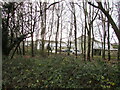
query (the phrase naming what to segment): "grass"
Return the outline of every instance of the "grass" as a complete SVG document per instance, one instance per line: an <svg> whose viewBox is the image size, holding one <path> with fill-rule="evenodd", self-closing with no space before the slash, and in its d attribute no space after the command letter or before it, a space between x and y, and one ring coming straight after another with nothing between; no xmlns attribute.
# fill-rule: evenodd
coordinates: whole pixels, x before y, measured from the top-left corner
<svg viewBox="0 0 120 90"><path fill-rule="evenodd" d="M72 56L60 55L50 55L52 56L45 57L41 57L39 56L32 58L28 56L20 57L22 56L16 56L14 59L10 60L3 60L3 87L6 88L25 88L23 87L32 88L75 88L113 88L117 89L119 86L120 81L119 80L119 76L120 70L119 72L120 67L120 63L115 63L113 64L109 62L104 62L100 60L102 59L96 58L92 62L80 60L82 59L80 57L76 59L76 58Z"/></svg>

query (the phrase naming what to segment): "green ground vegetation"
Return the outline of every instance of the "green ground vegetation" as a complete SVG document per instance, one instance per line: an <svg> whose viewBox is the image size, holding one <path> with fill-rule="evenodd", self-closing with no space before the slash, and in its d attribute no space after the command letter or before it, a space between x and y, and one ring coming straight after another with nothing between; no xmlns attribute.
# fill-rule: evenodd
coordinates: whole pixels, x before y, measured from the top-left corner
<svg viewBox="0 0 120 90"><path fill-rule="evenodd" d="M97 57L92 61L83 61L79 56L76 60L76 58L72 56L62 55L52 55L44 57L38 56L37 56L33 58L29 56L15 56L12 60L8 60L7 58L3 60L3 69L2 73L3 79L3 88L104 88L102 89L110 88L120 89L120 84L119 86L120 80L119 81L120 74L120 63L118 62L113 62L115 63L110 62L106 62L101 60L101 58Z"/></svg>

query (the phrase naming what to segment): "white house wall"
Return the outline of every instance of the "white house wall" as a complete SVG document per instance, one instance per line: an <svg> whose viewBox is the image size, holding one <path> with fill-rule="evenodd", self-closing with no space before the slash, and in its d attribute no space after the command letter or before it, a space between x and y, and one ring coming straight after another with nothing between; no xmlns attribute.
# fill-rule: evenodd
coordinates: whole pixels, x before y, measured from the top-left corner
<svg viewBox="0 0 120 90"><path fill-rule="evenodd" d="M53 49L55 49L56 45L55 42L51 42L53 43L50 43L50 47ZM39 41L37 44L37 49L40 49L41 43ZM61 43L61 46L65 48L67 48L67 47L66 43ZM45 42L45 49L47 49L48 42ZM58 43L58 50L60 47L60 43Z"/></svg>
<svg viewBox="0 0 120 90"><path fill-rule="evenodd" d="M93 49L103 49L102 43L98 41L94 40L96 41L93 42ZM81 38L78 38L77 41L77 49L81 51L82 50L81 45L82 42L82 46L84 49L84 42L85 41L81 42ZM88 39L86 37L86 51L88 48ZM105 50L108 50L108 44L105 44ZM114 50L114 49L110 43L110 50ZM91 39L91 44L92 46L92 40L94 39ZM91 47L91 48L92 48L92 47Z"/></svg>

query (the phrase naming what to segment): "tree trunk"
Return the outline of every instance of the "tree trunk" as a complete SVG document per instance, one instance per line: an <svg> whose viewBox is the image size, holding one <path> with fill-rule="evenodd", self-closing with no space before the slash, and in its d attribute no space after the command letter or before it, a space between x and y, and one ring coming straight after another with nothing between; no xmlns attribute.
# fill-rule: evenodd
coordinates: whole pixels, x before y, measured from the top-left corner
<svg viewBox="0 0 120 90"><path fill-rule="evenodd" d="M103 33L103 37L102 48L102 59L105 60L105 47L106 35L105 24L105 20L106 20L103 14L102 13L101 11L102 24Z"/></svg>
<svg viewBox="0 0 120 90"><path fill-rule="evenodd" d="M46 25L46 2L44 2L44 8L43 9L45 10L42 10L42 4L41 6L42 2L40 2L40 9L41 23L41 39L42 37L41 41L42 47L41 46L42 50L42 53L40 53L44 55L44 49L45 47L44 48L45 42L44 38L45 39Z"/></svg>
<svg viewBox="0 0 120 90"><path fill-rule="evenodd" d="M119 41L118 50L118 55L117 59L120 60L120 43Z"/></svg>
<svg viewBox="0 0 120 90"><path fill-rule="evenodd" d="M91 60L90 57L91 45L91 23L90 25L91 19L91 6L89 6L89 24L88 37L88 49L87 56L87 60L90 61Z"/></svg>
<svg viewBox="0 0 120 90"><path fill-rule="evenodd" d="M59 6L59 2L58 4L57 10L58 9L57 11L56 9L57 13L57 29L55 39L55 46L56 44L55 49L55 54L57 54L58 50L58 41L59 29L59 21L60 17L59 13L60 15L59 10L60 12Z"/></svg>
<svg viewBox="0 0 120 90"><path fill-rule="evenodd" d="M108 20L108 60L110 61L111 56L110 55L110 33L109 26L110 28L109 22Z"/></svg>
<svg viewBox="0 0 120 90"><path fill-rule="evenodd" d="M9 33L8 26L9 26L9 19L10 19L10 14L9 14L9 11L7 17L5 21L4 20L2 20L2 37L4 37L4 38L2 38L2 54L6 56L9 56L10 50L8 49L8 43L9 41L8 41L8 36L10 36L8 34ZM5 36L5 37L4 37Z"/></svg>
<svg viewBox="0 0 120 90"><path fill-rule="evenodd" d="M58 50L58 38L59 26L59 17L58 15L57 24L57 28L55 40L56 47L55 48L55 54L57 54Z"/></svg>
<svg viewBox="0 0 120 90"><path fill-rule="evenodd" d="M91 50L92 48L91 53L91 57L93 60L94 52L94 28L93 30L94 21L91 25L92 38L92 43L91 48L92 46ZM95 12L94 11L94 7L91 9L93 9L92 14L92 21L94 18L93 17Z"/></svg>
<svg viewBox="0 0 120 90"><path fill-rule="evenodd" d="M83 31L84 28L82 23L82 33L81 40L81 44L82 56L84 53L84 48L83 47L84 43L83 45L84 40L82 39L84 39L83 35L84 36L83 32L84 34L84 29Z"/></svg>
<svg viewBox="0 0 120 90"><path fill-rule="evenodd" d="M75 55L77 59L77 28L76 19L76 15L74 2L72 2L73 15L74 21L74 30L75 42Z"/></svg>
<svg viewBox="0 0 120 90"><path fill-rule="evenodd" d="M103 38L103 52L102 57L105 61L105 46L106 36L105 25L105 21L103 21L103 25L104 31L103 35L104 33Z"/></svg>
<svg viewBox="0 0 120 90"><path fill-rule="evenodd" d="M86 35L87 23L86 19L87 15L87 5L86 4L88 3L84 2L83 1L83 5L85 17L85 24L84 37L84 61L86 61Z"/></svg>
<svg viewBox="0 0 120 90"><path fill-rule="evenodd" d="M109 62L111 57L110 54L110 31L109 27L110 29L110 24L108 20L107 24L108 30L108 35L107 39L108 43L108 60ZM107 4L108 15L109 14L109 10L110 6L109 8L109 2L107 1L108 6Z"/></svg>
<svg viewBox="0 0 120 90"><path fill-rule="evenodd" d="M63 32L62 28L63 24L62 23L63 23L62 18L62 11L61 13L61 30L60 43L60 55L62 50L62 44L61 46L62 40L62 30ZM63 10L63 3L62 6L61 10Z"/></svg>
<svg viewBox="0 0 120 90"><path fill-rule="evenodd" d="M117 43L119 43L118 46L118 57L117 57L119 61L120 59L120 41ZM119 25L118 26L120 31L120 7L118 7L119 11L118 9L119 17L118 19L119 23L118 21ZM120 0L118 3L118 6L120 6Z"/></svg>
<svg viewBox="0 0 120 90"><path fill-rule="evenodd" d="M33 34L33 30L32 19L33 21L32 12L32 3L30 3L31 7L30 6L31 10L31 54L33 58L34 56L34 47Z"/></svg>
<svg viewBox="0 0 120 90"><path fill-rule="evenodd" d="M22 9L22 13L21 11L22 18L21 16L22 21L21 19L22 27L22 34L24 34L24 27L23 18L24 20L23 15L23 6ZM25 55L25 43L23 39L22 46L23 55Z"/></svg>
<svg viewBox="0 0 120 90"><path fill-rule="evenodd" d="M63 32L62 27L62 15L61 18L61 31L60 42L60 55L62 50L62 44L61 46L62 40L62 30Z"/></svg>
<svg viewBox="0 0 120 90"><path fill-rule="evenodd" d="M51 35L52 37L53 28L54 16L54 11L55 5L53 6L52 15L52 20L50 30L49 43L50 46ZM52 47L51 49L51 54L52 52ZM48 50L48 54L49 56L49 52Z"/></svg>

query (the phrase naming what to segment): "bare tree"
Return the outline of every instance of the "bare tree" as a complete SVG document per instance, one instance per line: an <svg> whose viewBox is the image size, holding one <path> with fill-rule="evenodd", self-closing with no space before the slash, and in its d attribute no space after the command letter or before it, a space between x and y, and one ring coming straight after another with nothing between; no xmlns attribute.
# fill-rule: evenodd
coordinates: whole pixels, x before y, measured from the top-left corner
<svg viewBox="0 0 120 90"><path fill-rule="evenodd" d="M46 9L47 7L46 2L42 3L41 1L40 4L40 9L41 23L41 39L42 37L41 42L42 48L41 46L42 52L43 56L44 54L44 48L45 40L44 42L45 37L46 27Z"/></svg>
<svg viewBox="0 0 120 90"><path fill-rule="evenodd" d="M89 24L89 29L87 29L88 37L88 47L87 56L87 60L90 61L90 57L91 45L91 23L90 25L91 19L91 6L89 6L89 18L88 16L89 20L88 22Z"/></svg>
<svg viewBox="0 0 120 90"><path fill-rule="evenodd" d="M50 24L51 26L50 25L50 30L49 41L48 45L50 45L51 36L52 36L53 29L54 17L54 11L55 5L53 5L52 12L52 19ZM48 54L49 56L49 52L50 50L48 50ZM53 50L51 50L51 51L52 51Z"/></svg>
<svg viewBox="0 0 120 90"><path fill-rule="evenodd" d="M70 30L68 40L68 51L69 49L68 56L70 53L71 46L72 40L71 42L72 37L73 25L73 15L71 11L71 17Z"/></svg>
<svg viewBox="0 0 120 90"><path fill-rule="evenodd" d="M24 11L23 13L24 6L23 5L21 12L21 18L22 22L21 20L22 24L22 34L24 34L24 23L23 18L24 20L23 15ZM23 54L24 56L25 54L25 43L23 39L22 45L23 44L22 48Z"/></svg>
<svg viewBox="0 0 120 90"><path fill-rule="evenodd" d="M87 2L83 2L83 6L85 17L85 23L84 36L84 61L86 61L86 35L87 23L87 19L86 21L87 15Z"/></svg>
<svg viewBox="0 0 120 90"><path fill-rule="evenodd" d="M62 25L63 21L62 18L63 20L62 16L63 8L63 4L62 2L61 8L62 12L61 10L61 28L60 35L61 33L60 40L60 55L62 50L62 44L61 46L62 42L62 36L63 32L62 34L63 31L63 27L62 29L63 25L63 23Z"/></svg>
<svg viewBox="0 0 120 90"><path fill-rule="evenodd" d="M57 27L55 39L55 46L56 44L55 49L55 54L57 54L58 48L58 39L59 31L59 27L60 15L59 16L60 12L60 8L59 5L60 5L59 2L56 10L57 16Z"/></svg>
<svg viewBox="0 0 120 90"><path fill-rule="evenodd" d="M109 12L104 9L102 4L101 1L97 1L98 6L95 5L90 2L88 2L89 4L96 8L100 9L105 15L108 19L108 20L112 26L112 28L113 28L116 35L120 43L120 31L116 24L115 23L111 16L109 13L107 13Z"/></svg>
<svg viewBox="0 0 120 90"><path fill-rule="evenodd" d="M119 22L117 23L119 23L118 27L120 31L120 6L119 8L120 4L120 0L118 3L118 16L119 14L118 18L119 16L118 20ZM118 51L118 60L120 60L120 42L119 40Z"/></svg>
<svg viewBox="0 0 120 90"><path fill-rule="evenodd" d="M102 24L103 32L103 36L102 49L102 58L105 59L105 49L106 37L106 29L105 26L106 28L105 24L106 26L105 21L106 19L102 13L101 11Z"/></svg>
<svg viewBox="0 0 120 90"><path fill-rule="evenodd" d="M3 55L10 56L8 55L12 52L10 51L13 51L12 56L12 58L14 54L21 42L26 38L27 38L28 34L30 34L30 32L27 32L23 34L21 34L19 25L18 21L14 20L16 19L11 19L14 17L18 17L13 14L17 13L16 11L19 7L20 9L21 3L17 3L11 2L13 3L4 3L3 5L2 16L3 14L2 23L2 34L4 38L2 38L2 43L3 41L2 45L3 51ZM16 34L16 33L18 33L17 37ZM11 35L9 34L10 32L11 34ZM15 21L12 21L13 20Z"/></svg>
<svg viewBox="0 0 120 90"><path fill-rule="evenodd" d="M92 32L93 23L96 18L98 14L99 10L97 10L96 14L94 15L95 12L93 11L93 13L92 12L91 6L89 6L89 12L88 13L90 14L88 15L88 26L86 27L87 28L87 34L88 34L88 51L87 51L87 59L88 61L91 61L91 49L93 49L93 48L91 48L91 47L94 41L92 40L92 43L91 43L91 33L94 33ZM93 10L94 10L94 9Z"/></svg>
<svg viewBox="0 0 120 90"><path fill-rule="evenodd" d="M94 23L94 21L91 25L92 38L92 43L91 48L92 46L91 50L92 48L91 52L91 56L93 60L94 53L94 49L93 51L94 47L93 49L94 45L94 37L95 39L94 34L94 28L93 30L94 26L93 27ZM92 11L92 21L94 19L94 15L95 11L93 10L95 10L93 6ZM94 3L94 2L93 1L93 3Z"/></svg>
<svg viewBox="0 0 120 90"><path fill-rule="evenodd" d="M77 27L76 18L76 14L75 9L76 11L75 7L74 2L69 3L71 4L72 11L73 15L74 25L74 34L75 40L74 38L75 42L75 55L77 59Z"/></svg>
<svg viewBox="0 0 120 90"><path fill-rule="evenodd" d="M58 5L56 9L57 21L57 28L55 38L55 46L56 44L55 48L55 52L57 55L58 49L58 40L59 34L60 22L60 18L62 15L62 13L63 9L60 10L60 3L58 3Z"/></svg>
<svg viewBox="0 0 120 90"><path fill-rule="evenodd" d="M33 34L33 26L32 23L33 25L32 18L33 20L32 11L33 6L32 8L32 3L30 3L30 10L31 16L30 14L31 18L30 21L31 19L31 54L33 58L34 56L34 47Z"/></svg>
<svg viewBox="0 0 120 90"><path fill-rule="evenodd" d="M110 54L110 25L109 21L107 22L108 32L107 42L108 44L108 59L109 61L111 57ZM107 2L108 6L107 4L108 7L107 8L109 14L109 7L110 9L109 2L108 0Z"/></svg>

